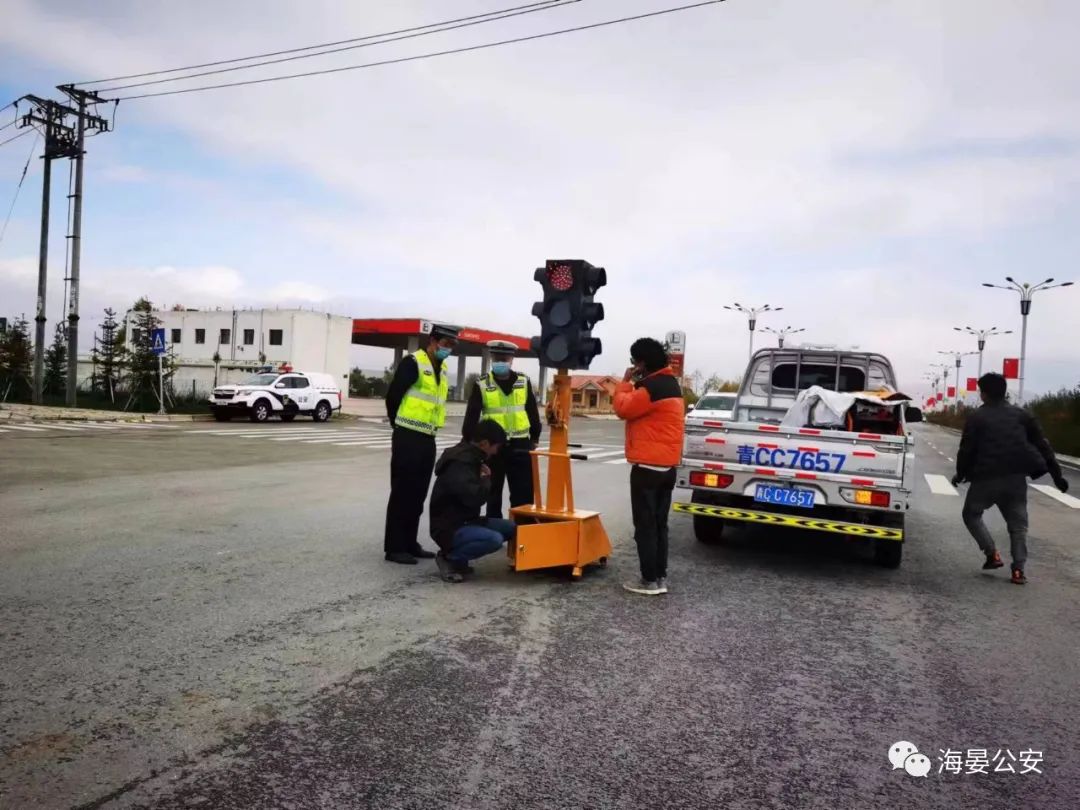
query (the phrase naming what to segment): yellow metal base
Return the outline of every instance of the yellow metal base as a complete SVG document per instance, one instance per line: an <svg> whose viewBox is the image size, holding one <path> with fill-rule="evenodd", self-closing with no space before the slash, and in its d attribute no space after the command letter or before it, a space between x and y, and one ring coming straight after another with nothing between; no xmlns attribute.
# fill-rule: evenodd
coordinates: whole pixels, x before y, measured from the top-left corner
<svg viewBox="0 0 1080 810"><path fill-rule="evenodd" d="M511 568L518 571L557 567L571 567L573 577L580 577L585 566L595 563L604 563L611 553L611 544L598 512L581 510L565 511L551 511L531 505L512 508L509 513L517 525L517 540L506 547Z"/></svg>
<svg viewBox="0 0 1080 810"><path fill-rule="evenodd" d="M774 513L689 503L676 502L672 504L673 512L753 523L783 526L862 537L903 541L904 535L903 529L805 517L794 515Z"/></svg>

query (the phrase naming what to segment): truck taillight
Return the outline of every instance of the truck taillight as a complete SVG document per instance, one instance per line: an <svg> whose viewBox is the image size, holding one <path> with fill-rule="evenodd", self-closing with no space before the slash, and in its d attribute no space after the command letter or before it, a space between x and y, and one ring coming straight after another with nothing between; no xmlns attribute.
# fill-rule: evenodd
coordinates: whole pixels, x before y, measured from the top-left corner
<svg viewBox="0 0 1080 810"><path fill-rule="evenodd" d="M869 490L857 490L854 494L856 503L862 505L869 505L877 507L888 507L891 501L890 494L886 492L873 491Z"/></svg>
<svg viewBox="0 0 1080 810"><path fill-rule="evenodd" d="M734 479L733 475L708 472L696 471L690 473L690 484L693 486L700 486L714 488L726 488L732 484Z"/></svg>

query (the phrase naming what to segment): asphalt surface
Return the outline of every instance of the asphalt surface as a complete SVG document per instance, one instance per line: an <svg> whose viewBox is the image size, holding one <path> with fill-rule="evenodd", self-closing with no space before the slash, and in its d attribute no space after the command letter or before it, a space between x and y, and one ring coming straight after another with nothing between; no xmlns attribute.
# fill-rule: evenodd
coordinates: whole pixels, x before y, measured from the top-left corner
<svg viewBox="0 0 1080 810"><path fill-rule="evenodd" d="M442 584L432 564L393 567L380 559L390 451L381 445L378 425L323 425L219 426L8 430L0 444L0 808L168 808L850 808L893 807L1074 808L1080 806L1080 735L1076 733L1080 626L1080 510L1032 489L1029 586L1013 586L1006 571L981 572L981 556L959 520L960 497L932 493L924 474L950 476L957 438L932 427L918 429L918 482L901 569L875 568L868 549L830 538L748 528L719 548L696 543L684 518L672 516L671 590L667 597L637 598L618 587L637 573L618 423L581 422L573 436L603 457L574 465L578 505L601 510L616 550L609 566L571 584L561 572L513 573L498 554L480 561L472 582ZM1016 773L939 774L943 751L980 749ZM900 740L913 742L933 763L926 779L891 768L887 750ZM1040 751L1036 774L999 752ZM342 440L343 429L376 432Z"/></svg>

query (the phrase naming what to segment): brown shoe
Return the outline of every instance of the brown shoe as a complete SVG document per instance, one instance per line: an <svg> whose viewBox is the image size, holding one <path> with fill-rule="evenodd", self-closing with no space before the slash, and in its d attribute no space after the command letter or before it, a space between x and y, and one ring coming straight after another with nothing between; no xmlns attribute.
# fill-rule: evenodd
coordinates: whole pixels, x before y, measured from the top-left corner
<svg viewBox="0 0 1080 810"><path fill-rule="evenodd" d="M1027 583L1026 577L1022 569L1017 568L1013 568L1011 580L1013 584L1023 585Z"/></svg>
<svg viewBox="0 0 1080 810"><path fill-rule="evenodd" d="M1004 566L1000 553L995 551L991 554L986 555L986 560L982 567L985 570L996 569Z"/></svg>

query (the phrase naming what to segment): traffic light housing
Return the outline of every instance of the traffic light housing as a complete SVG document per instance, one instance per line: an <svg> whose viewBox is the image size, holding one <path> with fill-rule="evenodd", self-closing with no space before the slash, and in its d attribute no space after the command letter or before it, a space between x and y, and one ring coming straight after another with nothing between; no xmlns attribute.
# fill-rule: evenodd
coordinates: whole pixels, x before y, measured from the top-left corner
<svg viewBox="0 0 1080 810"><path fill-rule="evenodd" d="M606 284L606 270L583 260L548 260L544 267L535 270L534 279L542 285L544 300L533 305L532 314L541 321L541 335L531 339L531 350L538 355L541 366L554 368L587 369L592 360L602 352L601 340L591 336L591 330L604 316L603 305L593 300L596 291Z"/></svg>

